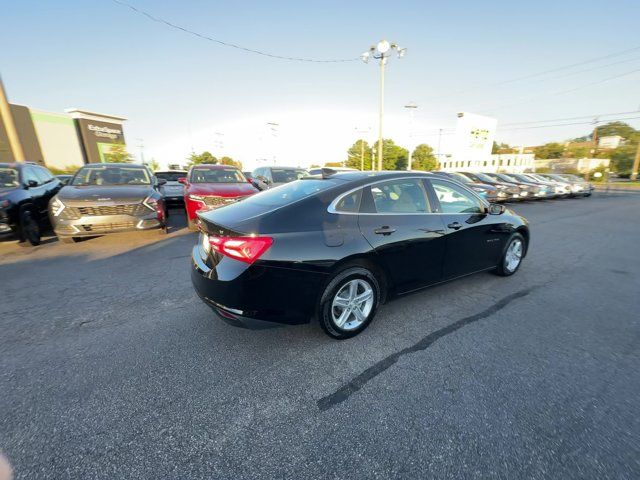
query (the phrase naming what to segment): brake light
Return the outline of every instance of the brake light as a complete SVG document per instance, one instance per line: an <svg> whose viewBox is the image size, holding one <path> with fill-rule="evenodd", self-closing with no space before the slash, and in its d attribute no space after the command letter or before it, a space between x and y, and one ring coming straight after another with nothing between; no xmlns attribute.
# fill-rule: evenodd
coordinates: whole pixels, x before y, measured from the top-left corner
<svg viewBox="0 0 640 480"><path fill-rule="evenodd" d="M214 250L222 254L243 262L250 264L254 263L265 251L269 249L273 242L272 237L260 237L256 236L238 237L219 237L209 236L209 242Z"/></svg>

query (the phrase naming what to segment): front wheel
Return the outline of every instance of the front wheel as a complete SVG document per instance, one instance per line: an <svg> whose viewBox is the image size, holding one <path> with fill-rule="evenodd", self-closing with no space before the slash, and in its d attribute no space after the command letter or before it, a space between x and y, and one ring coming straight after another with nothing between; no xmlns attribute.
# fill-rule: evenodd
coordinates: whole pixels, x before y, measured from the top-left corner
<svg viewBox="0 0 640 480"><path fill-rule="evenodd" d="M37 221L33 216L32 212L26 210L21 213L20 218L19 233L21 242L27 242L33 246L38 246L41 242L41 237L40 228Z"/></svg>
<svg viewBox="0 0 640 480"><path fill-rule="evenodd" d="M501 276L509 276L514 274L520 266L526 250L526 243L523 236L519 233L514 233L509 240L507 246L502 255L500 262L496 268L495 273Z"/></svg>
<svg viewBox="0 0 640 480"><path fill-rule="evenodd" d="M319 309L319 316L320 324L326 334L336 339L345 339L353 337L361 332L370 324L374 317L380 300L380 286L374 274L365 268L355 267L339 273L327 286L321 298Z"/></svg>

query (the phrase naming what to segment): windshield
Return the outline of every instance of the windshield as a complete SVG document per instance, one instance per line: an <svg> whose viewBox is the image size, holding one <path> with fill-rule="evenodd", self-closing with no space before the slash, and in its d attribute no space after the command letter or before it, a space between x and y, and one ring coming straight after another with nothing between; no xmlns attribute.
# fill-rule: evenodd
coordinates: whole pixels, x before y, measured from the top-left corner
<svg viewBox="0 0 640 480"><path fill-rule="evenodd" d="M496 180L483 173L472 173L473 177L477 178L479 181L487 183L492 183L496 181Z"/></svg>
<svg viewBox="0 0 640 480"><path fill-rule="evenodd" d="M298 180L303 177L309 175L306 171L302 169L281 169L271 168L273 183L286 183Z"/></svg>
<svg viewBox="0 0 640 480"><path fill-rule="evenodd" d="M151 180L148 171L144 168L132 166L92 166L90 167L84 167L80 169L72 180L71 185L76 186L101 186L124 185L151 185Z"/></svg>
<svg viewBox="0 0 640 480"><path fill-rule="evenodd" d="M291 182L262 192L257 195L254 195L242 201L243 204L251 204L266 207L278 207L307 197L327 189L336 185L335 181L327 180L317 180L300 180Z"/></svg>
<svg viewBox="0 0 640 480"><path fill-rule="evenodd" d="M179 178L181 178L186 177L187 173L185 172L155 172L155 176L159 179L165 179L166 181L177 182Z"/></svg>
<svg viewBox="0 0 640 480"><path fill-rule="evenodd" d="M472 181L470 178L463 174L458 172L453 172L449 175L451 175L453 179L463 183L471 183Z"/></svg>
<svg viewBox="0 0 640 480"><path fill-rule="evenodd" d="M516 179L505 174L495 174L497 178L503 181L510 183L518 183L520 182Z"/></svg>
<svg viewBox="0 0 640 480"><path fill-rule="evenodd" d="M247 181L242 172L234 168L215 169L209 168L193 168L190 175L190 183L246 183Z"/></svg>
<svg viewBox="0 0 640 480"><path fill-rule="evenodd" d="M0 187L14 187L19 186L19 178L17 169L4 167L0 167Z"/></svg>

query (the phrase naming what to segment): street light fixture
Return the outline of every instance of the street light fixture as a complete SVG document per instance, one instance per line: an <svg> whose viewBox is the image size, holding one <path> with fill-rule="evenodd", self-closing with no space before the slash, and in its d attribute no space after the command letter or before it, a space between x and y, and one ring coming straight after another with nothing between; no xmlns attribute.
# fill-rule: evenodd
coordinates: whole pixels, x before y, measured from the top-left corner
<svg viewBox="0 0 640 480"><path fill-rule="evenodd" d="M361 59L367 64L371 58L379 60L380 68L380 93L379 116L378 149L378 170L382 171L383 159L383 132L384 100L384 73L387 60L395 50L398 58L403 58L406 54L407 49L399 47L396 43L391 43L386 40L382 40L375 45L372 45L369 49L361 55Z"/></svg>

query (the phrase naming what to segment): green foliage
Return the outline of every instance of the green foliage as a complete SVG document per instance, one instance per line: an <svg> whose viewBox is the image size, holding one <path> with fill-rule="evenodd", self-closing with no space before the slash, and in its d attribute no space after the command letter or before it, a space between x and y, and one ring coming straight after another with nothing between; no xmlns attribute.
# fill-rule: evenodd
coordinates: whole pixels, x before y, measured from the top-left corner
<svg viewBox="0 0 640 480"><path fill-rule="evenodd" d="M66 166L61 168L50 166L46 166L49 171L54 175L65 175L63 174L71 175L75 174L80 167L81 166Z"/></svg>
<svg viewBox="0 0 640 480"><path fill-rule="evenodd" d="M114 144L110 147L110 151L104 154L105 162L110 163L132 163L134 159L131 154L127 150L125 144Z"/></svg>
<svg viewBox="0 0 640 480"><path fill-rule="evenodd" d="M232 158L227 156L223 156L219 161L220 165L225 165L234 166L242 170L242 163L233 159Z"/></svg>
<svg viewBox="0 0 640 480"><path fill-rule="evenodd" d="M518 149L514 148L509 145L505 143L499 143L499 144L495 141L494 140L492 147L492 154L503 154L518 153Z"/></svg>
<svg viewBox="0 0 640 480"><path fill-rule="evenodd" d="M147 163L147 167L153 171L159 170L160 166L158 162L153 158L148 162Z"/></svg>
<svg viewBox="0 0 640 480"><path fill-rule="evenodd" d="M563 144L555 142L551 142L536 148L535 149L535 157L539 159L553 159L562 158L565 148Z"/></svg>
<svg viewBox="0 0 640 480"><path fill-rule="evenodd" d="M640 132L636 130L625 122L616 121L597 127L597 133L598 137L611 136L619 135L628 141L635 141L637 142L640 138Z"/></svg>
<svg viewBox="0 0 640 480"><path fill-rule="evenodd" d="M371 161L372 157L371 152L371 148L365 140L359 139L348 149L347 154L347 159L344 163L344 166L357 169L359 170L361 167L361 158L362 148L364 148L364 170L371 170Z"/></svg>
<svg viewBox="0 0 640 480"><path fill-rule="evenodd" d="M395 144L392 139L383 139L383 144L382 148L383 152L383 170L406 170L408 162L408 150ZM378 142L374 143L374 149L377 153Z"/></svg>
<svg viewBox="0 0 640 480"><path fill-rule="evenodd" d="M437 169L438 165L437 159L433 153L433 148L426 144L419 144L414 150L412 154L412 170L418 170L431 171Z"/></svg>
<svg viewBox="0 0 640 480"><path fill-rule="evenodd" d="M343 167L343 162L326 162L324 166L327 167Z"/></svg>
<svg viewBox="0 0 640 480"><path fill-rule="evenodd" d="M566 148L564 152L564 156L568 158L589 158L592 156L591 147L582 145L575 145L569 144Z"/></svg>
<svg viewBox="0 0 640 480"><path fill-rule="evenodd" d="M611 161L610 167L612 171L617 172L619 175L626 176L630 175L635 157L637 146L629 144L627 145L623 145L614 150L610 155Z"/></svg>
<svg viewBox="0 0 640 480"><path fill-rule="evenodd" d="M205 151L200 154L196 154L195 152L191 153L187 159L188 163L187 164L187 168L193 165L204 164L218 164L218 159L209 152Z"/></svg>

